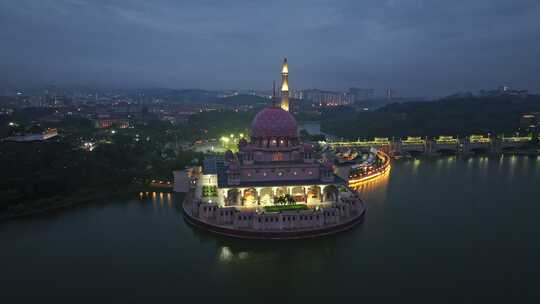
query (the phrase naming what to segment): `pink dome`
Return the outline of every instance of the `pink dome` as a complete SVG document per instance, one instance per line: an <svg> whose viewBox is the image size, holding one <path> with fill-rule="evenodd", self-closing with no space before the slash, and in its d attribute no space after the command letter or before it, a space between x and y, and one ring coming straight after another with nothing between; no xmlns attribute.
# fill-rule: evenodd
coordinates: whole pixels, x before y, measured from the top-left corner
<svg viewBox="0 0 540 304"><path fill-rule="evenodd" d="M277 107L268 107L259 112L255 117L251 125L251 137L297 137L297 123L293 116L289 112Z"/></svg>

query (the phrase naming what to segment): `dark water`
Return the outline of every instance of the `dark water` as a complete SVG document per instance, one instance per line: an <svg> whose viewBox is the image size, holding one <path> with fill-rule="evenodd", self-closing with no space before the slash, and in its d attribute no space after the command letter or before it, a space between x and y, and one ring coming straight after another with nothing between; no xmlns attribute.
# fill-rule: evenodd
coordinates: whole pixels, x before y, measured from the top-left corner
<svg viewBox="0 0 540 304"><path fill-rule="evenodd" d="M394 164L389 175L366 186L361 190L369 206L366 222L354 230L334 236L310 240L292 241L245 241L219 237L193 229L185 224L173 201L175 197L135 198L87 206L36 217L0 224L0 298L12 296L88 296L105 295L133 302L149 302L144 296L171 296L186 300L189 296L248 296L250 302L260 302L272 296L315 296L317 300L329 302L324 296L356 296L359 301L373 296L391 301L424 298L434 302L476 300L479 295L500 301L540 295L540 159L514 157L494 158L480 157L468 159L449 158L400 161Z"/></svg>

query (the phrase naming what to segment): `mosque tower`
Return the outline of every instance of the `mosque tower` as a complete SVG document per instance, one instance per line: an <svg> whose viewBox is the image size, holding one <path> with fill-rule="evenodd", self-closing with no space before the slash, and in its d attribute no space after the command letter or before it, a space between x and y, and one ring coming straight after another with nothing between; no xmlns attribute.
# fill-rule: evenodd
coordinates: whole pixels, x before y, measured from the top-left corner
<svg viewBox="0 0 540 304"><path fill-rule="evenodd" d="M288 67L287 58L284 58L281 75L282 79L281 90L281 108L286 111L289 111L290 106L289 105L289 93L288 72Z"/></svg>

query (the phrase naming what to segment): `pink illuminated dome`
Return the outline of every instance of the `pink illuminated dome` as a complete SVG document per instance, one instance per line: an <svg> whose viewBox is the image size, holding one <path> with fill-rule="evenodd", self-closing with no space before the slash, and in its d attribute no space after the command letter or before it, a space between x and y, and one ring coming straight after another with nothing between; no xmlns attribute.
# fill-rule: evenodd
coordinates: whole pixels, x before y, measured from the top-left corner
<svg viewBox="0 0 540 304"><path fill-rule="evenodd" d="M268 107L259 112L255 117L251 125L251 137L259 138L280 137L286 137L293 138L297 137L297 132L298 126L296 121L290 113L278 107Z"/></svg>

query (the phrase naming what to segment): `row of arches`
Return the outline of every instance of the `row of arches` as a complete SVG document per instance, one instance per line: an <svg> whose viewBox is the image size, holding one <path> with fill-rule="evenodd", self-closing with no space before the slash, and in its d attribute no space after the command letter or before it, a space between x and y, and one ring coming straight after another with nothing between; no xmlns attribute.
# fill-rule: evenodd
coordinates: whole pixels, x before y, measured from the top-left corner
<svg viewBox="0 0 540 304"><path fill-rule="evenodd" d="M333 202L337 201L338 195L338 189L335 185L315 186L274 187L254 188L254 187L242 189L235 188L227 190L225 195L225 205L230 206L240 205L243 206L270 205L278 203L278 198L286 196L291 197L294 203L299 203L314 204L328 202Z"/></svg>

